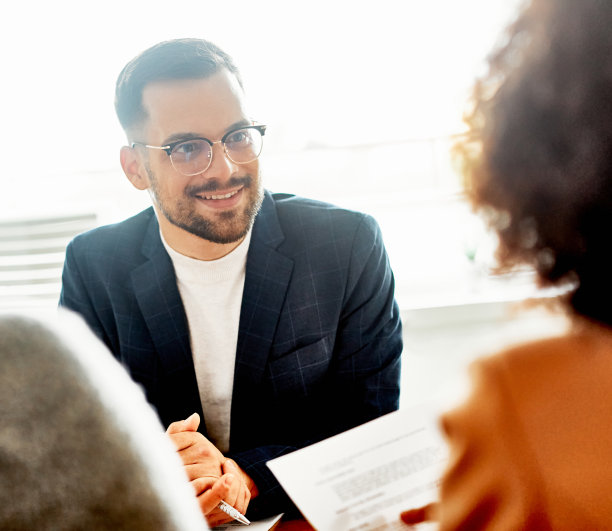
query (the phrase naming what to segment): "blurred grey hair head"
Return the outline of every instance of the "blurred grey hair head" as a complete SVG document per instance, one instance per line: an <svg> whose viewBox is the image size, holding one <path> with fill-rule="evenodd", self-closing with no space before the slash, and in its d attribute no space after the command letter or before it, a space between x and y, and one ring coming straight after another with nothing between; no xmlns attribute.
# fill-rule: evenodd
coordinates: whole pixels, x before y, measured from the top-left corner
<svg viewBox="0 0 612 531"><path fill-rule="evenodd" d="M0 529L23 529L50 530L73 529L194 530L207 528L178 457L151 407L147 404L143 393L79 317L62 309L56 319L16 315L0 315Z"/></svg>

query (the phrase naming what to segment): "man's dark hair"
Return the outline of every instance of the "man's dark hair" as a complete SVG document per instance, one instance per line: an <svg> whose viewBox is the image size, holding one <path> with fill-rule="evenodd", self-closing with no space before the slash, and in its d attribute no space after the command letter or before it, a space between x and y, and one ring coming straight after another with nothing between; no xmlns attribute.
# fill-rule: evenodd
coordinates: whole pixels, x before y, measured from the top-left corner
<svg viewBox="0 0 612 531"><path fill-rule="evenodd" d="M173 80L206 78L225 68L234 75L242 88L242 81L238 70L230 56L214 44L203 39L185 38L161 42L145 50L126 64L117 79L115 95L115 107L118 118L124 130L128 132L140 124L148 117L142 103L142 94L146 86L153 82Z"/></svg>

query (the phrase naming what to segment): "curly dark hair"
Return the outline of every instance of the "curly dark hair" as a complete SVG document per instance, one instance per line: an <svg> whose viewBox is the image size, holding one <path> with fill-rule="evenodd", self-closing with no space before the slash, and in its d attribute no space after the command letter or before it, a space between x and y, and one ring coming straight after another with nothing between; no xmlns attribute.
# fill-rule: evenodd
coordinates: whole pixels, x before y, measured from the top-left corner
<svg viewBox="0 0 612 531"><path fill-rule="evenodd" d="M499 236L497 256L502 270L508 270L521 263L535 267L540 286L568 286L567 303L578 314L612 326L612 247L608 230L612 230L612 2L608 0L532 0L508 29L504 42L489 58L489 71L474 87L472 110L466 118L470 133L456 147L461 160L467 194L474 209L482 214Z"/></svg>

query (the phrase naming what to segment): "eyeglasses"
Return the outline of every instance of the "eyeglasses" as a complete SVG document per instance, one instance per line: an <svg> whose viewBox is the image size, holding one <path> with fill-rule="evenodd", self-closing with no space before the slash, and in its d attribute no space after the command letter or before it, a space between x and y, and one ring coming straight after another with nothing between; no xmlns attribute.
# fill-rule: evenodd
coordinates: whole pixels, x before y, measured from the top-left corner
<svg viewBox="0 0 612 531"><path fill-rule="evenodd" d="M192 176L205 172L212 164L213 148L214 144L221 143L229 160L237 164L246 164L257 159L261 153L266 125L251 125L229 131L219 140L214 142L206 138L200 137L176 141L163 146L155 146L138 142L132 143L131 148L139 145L152 149L164 150L168 155L175 170L185 176Z"/></svg>

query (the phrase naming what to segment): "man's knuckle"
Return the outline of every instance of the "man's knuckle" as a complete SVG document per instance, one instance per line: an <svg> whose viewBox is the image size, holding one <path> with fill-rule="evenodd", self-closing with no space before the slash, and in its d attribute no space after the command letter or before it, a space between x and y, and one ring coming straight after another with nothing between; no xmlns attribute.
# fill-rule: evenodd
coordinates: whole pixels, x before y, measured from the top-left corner
<svg viewBox="0 0 612 531"><path fill-rule="evenodd" d="M195 448L196 452L197 455L201 457L207 458L212 457L212 454L209 448L205 446L201 445L197 445Z"/></svg>

